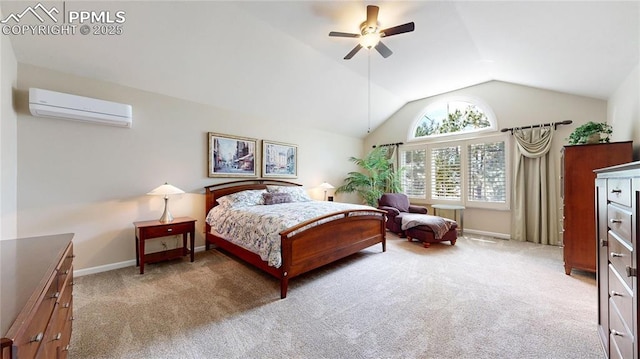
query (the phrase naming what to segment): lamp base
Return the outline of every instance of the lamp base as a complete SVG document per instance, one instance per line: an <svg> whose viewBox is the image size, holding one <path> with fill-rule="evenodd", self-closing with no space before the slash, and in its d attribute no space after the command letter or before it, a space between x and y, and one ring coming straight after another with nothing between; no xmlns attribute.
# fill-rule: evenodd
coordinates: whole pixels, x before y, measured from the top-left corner
<svg viewBox="0 0 640 359"><path fill-rule="evenodd" d="M168 198L166 195L164 199L165 200L165 204L164 211L160 219L159 220L160 223L171 223L174 219L168 209Z"/></svg>

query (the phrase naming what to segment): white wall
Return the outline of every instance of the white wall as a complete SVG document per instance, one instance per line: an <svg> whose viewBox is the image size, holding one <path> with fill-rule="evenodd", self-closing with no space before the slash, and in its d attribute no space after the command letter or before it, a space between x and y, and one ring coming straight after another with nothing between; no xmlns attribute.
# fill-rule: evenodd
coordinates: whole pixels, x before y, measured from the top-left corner
<svg viewBox="0 0 640 359"><path fill-rule="evenodd" d="M17 62L9 38L5 36L0 36L0 135L0 159L1 163L0 176L0 239L11 239L17 237L17 120L17 116L13 106L13 92L17 82Z"/></svg>
<svg viewBox="0 0 640 359"><path fill-rule="evenodd" d="M104 82L78 77L24 64L18 64L18 235L23 236L70 232L75 232L74 244L77 256L74 264L75 270L135 260L133 221L159 219L163 206L162 198L144 194L166 181L188 192L170 199L170 208L174 217L189 216L197 219L197 246L203 244L204 210L204 186L233 179L207 177L208 132L212 132L298 144L298 182L311 189L324 181L339 185L347 172L355 169L347 158L362 155L362 140L307 128L296 127L294 119L282 119L288 123L268 123L261 119L208 106ZM28 112L28 87L37 87L129 104L133 106L133 129L127 129L33 117ZM312 195L319 199L324 195L320 190L311 190Z"/></svg>
<svg viewBox="0 0 640 359"><path fill-rule="evenodd" d="M562 146L566 144L565 138L578 126L589 121L606 122L607 107L605 101L497 81L484 83L444 94L415 101L407 104L365 139L365 150L370 150L373 144L378 144L402 142L407 143L407 135L409 128L416 119L423 114L426 107L449 96L467 96L480 99L490 106L496 116L499 128L507 128L568 120L573 120L573 125L559 126L554 138L552 150L556 164L556 173L558 177L557 192L560 196L560 155ZM478 231L483 233L509 236L511 232L511 212L470 208L465 210L465 229ZM562 203L558 197L558 207Z"/></svg>
<svg viewBox="0 0 640 359"><path fill-rule="evenodd" d="M626 78L610 98L608 102L607 117L607 121L613 126L614 130L613 139L617 141L623 141L634 140L634 160L640 159L640 64L638 64Z"/></svg>

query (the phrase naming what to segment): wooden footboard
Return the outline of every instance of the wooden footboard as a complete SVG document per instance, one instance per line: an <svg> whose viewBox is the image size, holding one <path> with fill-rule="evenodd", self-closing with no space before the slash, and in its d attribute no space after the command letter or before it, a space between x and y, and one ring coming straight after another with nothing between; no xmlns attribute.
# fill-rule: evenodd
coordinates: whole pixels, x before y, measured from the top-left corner
<svg viewBox="0 0 640 359"><path fill-rule="evenodd" d="M382 243L382 251L386 252L385 212L376 210L366 211L356 210L358 211L345 211L314 219L281 232L281 246L282 264L280 268L282 273L281 284L281 299L286 297L289 279L304 273L348 256L378 243ZM341 218L309 227L307 226L320 222L325 218L332 217L339 214ZM291 236L287 236L304 227L308 227L304 230Z"/></svg>
<svg viewBox="0 0 640 359"><path fill-rule="evenodd" d="M206 248L213 244L241 259L274 276L280 280L281 298L286 298L289 279L304 273L348 256L378 243L382 243L382 252L386 251L385 212L376 209L366 210L358 210L343 211L311 220L281 232L281 249L282 263L279 268L271 267L257 255L247 250L211 233L211 227L206 223ZM216 185L206 187L206 214L216 203L216 198L239 191L251 189L265 189L267 184L288 185L299 185L294 183L276 180L244 180ZM338 218L323 223L329 216Z"/></svg>

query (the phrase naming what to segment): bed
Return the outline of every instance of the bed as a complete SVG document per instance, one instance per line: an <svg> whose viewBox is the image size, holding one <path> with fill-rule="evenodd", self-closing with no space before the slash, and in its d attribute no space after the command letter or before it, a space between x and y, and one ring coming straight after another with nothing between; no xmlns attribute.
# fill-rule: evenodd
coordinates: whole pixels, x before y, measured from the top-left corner
<svg viewBox="0 0 640 359"><path fill-rule="evenodd" d="M371 207L342 210L310 219L288 227L278 233L280 261L279 265L275 265L247 247L231 242L232 238L227 238L212 228L210 222L216 225L215 220L210 214L216 206L219 206L218 200L226 196L242 194L274 187L297 187L302 190L301 185L283 180L259 179L250 179L217 184L205 187L206 247L207 251L213 245L272 275L280 281L280 290L281 298L286 298L289 280L304 273L346 257L378 243L382 245L382 252L386 252L385 212Z"/></svg>

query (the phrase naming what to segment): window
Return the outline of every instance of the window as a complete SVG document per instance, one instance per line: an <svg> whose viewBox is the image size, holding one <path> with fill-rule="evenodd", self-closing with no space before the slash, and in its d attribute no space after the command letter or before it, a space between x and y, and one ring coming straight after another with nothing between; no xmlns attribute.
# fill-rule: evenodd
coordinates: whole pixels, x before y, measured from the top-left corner
<svg viewBox="0 0 640 359"><path fill-rule="evenodd" d="M492 203L506 203L507 198L506 191L506 164L505 141L497 141L499 142L481 143L468 144L468 192L467 197L468 201L476 201Z"/></svg>
<svg viewBox="0 0 640 359"><path fill-rule="evenodd" d="M460 146L450 146L431 149L431 198L437 199L456 200L460 200L461 196L461 155Z"/></svg>
<svg viewBox="0 0 640 359"><path fill-rule="evenodd" d="M467 98L450 98L444 101L437 102L427 107L423 115L416 120L410 130L409 140L421 139L426 138L477 132L496 129L496 124L495 117L490 109L479 100Z"/></svg>
<svg viewBox="0 0 640 359"><path fill-rule="evenodd" d="M508 179L508 135L496 135L489 137L472 139L461 141L451 141L434 144L412 145L399 150L400 166L403 170L402 175L402 190L409 198L426 200L430 203L439 203L460 204L469 207L474 207L498 209L509 209Z"/></svg>
<svg viewBox="0 0 640 359"><path fill-rule="evenodd" d="M401 180L401 184L405 194L410 197L415 197L424 198L426 195L426 149L420 147L420 149L400 151L400 168L403 168Z"/></svg>
<svg viewBox="0 0 640 359"><path fill-rule="evenodd" d="M422 116L415 121L409 132L408 141L414 142L399 149L399 165L402 169L402 188L404 193L411 198L434 204L439 203L457 204L473 207L508 210L509 206L509 165L508 151L510 138L507 134L481 133L497 130L497 122L491 109L480 100L470 98L454 97L429 105Z"/></svg>

